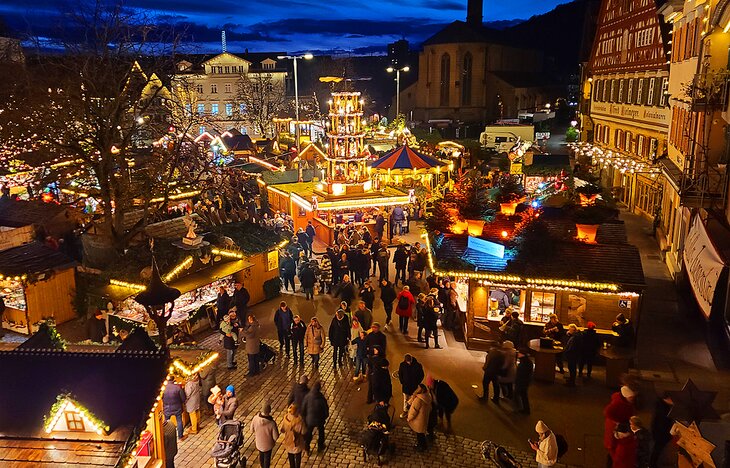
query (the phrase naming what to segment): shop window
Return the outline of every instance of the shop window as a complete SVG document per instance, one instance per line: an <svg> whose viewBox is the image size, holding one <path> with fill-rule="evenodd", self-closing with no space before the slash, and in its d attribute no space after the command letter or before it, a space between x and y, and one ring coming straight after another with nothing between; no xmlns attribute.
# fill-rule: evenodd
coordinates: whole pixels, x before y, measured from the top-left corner
<svg viewBox="0 0 730 468"><path fill-rule="evenodd" d="M499 320L504 316L507 308L511 308L511 311L519 311L522 319L524 319L523 310L525 291L523 290L511 288L489 288L489 300L488 305L489 311L488 318L492 320Z"/></svg>
<svg viewBox="0 0 730 468"><path fill-rule="evenodd" d="M533 291L531 295L530 316L530 321L533 322L543 323L548 321L549 315L555 313L556 294L554 293L537 291Z"/></svg>

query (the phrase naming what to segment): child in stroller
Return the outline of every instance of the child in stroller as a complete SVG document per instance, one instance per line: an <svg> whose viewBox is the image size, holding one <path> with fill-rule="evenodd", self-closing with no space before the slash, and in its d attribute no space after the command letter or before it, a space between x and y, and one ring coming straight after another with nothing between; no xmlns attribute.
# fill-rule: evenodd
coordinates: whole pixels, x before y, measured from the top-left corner
<svg viewBox="0 0 730 468"><path fill-rule="evenodd" d="M220 424L218 438L212 450L211 455L214 459L216 468L235 468L239 466L246 467L246 458L241 456L240 451L243 445L244 440L242 430L242 422L235 420L230 420Z"/></svg>
<svg viewBox="0 0 730 468"><path fill-rule="evenodd" d="M382 459L388 452L393 453L396 445L389 442L389 435L394 426L393 421L395 410L386 403L388 402L380 401L375 406L372 413L368 417L368 424L361 436L361 446L363 450L364 461L368 461L368 454L376 456L376 460L379 467L382 463Z"/></svg>

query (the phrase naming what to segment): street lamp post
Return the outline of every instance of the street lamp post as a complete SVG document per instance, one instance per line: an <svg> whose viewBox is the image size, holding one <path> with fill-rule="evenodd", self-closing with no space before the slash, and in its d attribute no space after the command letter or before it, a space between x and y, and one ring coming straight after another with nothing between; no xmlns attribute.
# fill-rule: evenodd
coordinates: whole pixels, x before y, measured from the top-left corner
<svg viewBox="0 0 730 468"><path fill-rule="evenodd" d="M296 56L278 56L278 59L289 59L293 60L294 79L295 97L295 145L298 156L299 153L300 136L299 113L298 86L297 61L299 59L311 60L313 58L313 54L309 53L304 54Z"/></svg>
<svg viewBox="0 0 730 468"><path fill-rule="evenodd" d="M399 69L394 69L393 67L389 67L386 69L388 73L396 72L396 114L395 118L397 119L400 114L400 72L409 72L409 68L410 67L406 66Z"/></svg>

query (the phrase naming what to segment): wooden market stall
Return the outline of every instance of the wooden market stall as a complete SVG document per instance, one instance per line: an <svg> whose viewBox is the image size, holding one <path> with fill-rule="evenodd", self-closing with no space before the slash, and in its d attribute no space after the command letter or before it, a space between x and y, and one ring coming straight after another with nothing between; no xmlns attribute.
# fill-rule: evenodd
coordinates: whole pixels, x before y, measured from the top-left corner
<svg viewBox="0 0 730 468"><path fill-rule="evenodd" d="M29 334L36 330L39 322L49 318L60 324L76 317L74 305L75 284L75 262L63 253L35 241L16 246L0 251L0 293L4 299L6 309L3 315L2 327L19 333Z"/></svg>

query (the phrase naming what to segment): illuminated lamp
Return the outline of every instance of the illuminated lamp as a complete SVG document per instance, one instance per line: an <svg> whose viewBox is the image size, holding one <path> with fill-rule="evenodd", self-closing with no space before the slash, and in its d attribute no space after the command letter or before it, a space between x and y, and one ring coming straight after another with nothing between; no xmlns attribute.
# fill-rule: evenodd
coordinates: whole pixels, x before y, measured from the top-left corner
<svg viewBox="0 0 730 468"><path fill-rule="evenodd" d="M590 206L594 205L597 197L597 194L587 195L580 193L579 195L580 201L580 205L583 206Z"/></svg>
<svg viewBox="0 0 730 468"><path fill-rule="evenodd" d="M511 216L515 214L518 203L517 201L513 202L505 203L500 203L500 210L501 214L508 216Z"/></svg>
<svg viewBox="0 0 730 468"><path fill-rule="evenodd" d="M508 232L503 230L501 233L501 237L503 238L507 238L508 236Z"/></svg>
<svg viewBox="0 0 730 468"><path fill-rule="evenodd" d="M482 234L485 222L484 220L473 220L469 219L471 220L466 220L468 233L471 236L480 237Z"/></svg>
<svg viewBox="0 0 730 468"><path fill-rule="evenodd" d="M51 194L52 193L46 192L42 194L42 201L46 203L52 202L54 199L53 195Z"/></svg>
<svg viewBox="0 0 730 468"><path fill-rule="evenodd" d="M597 231L600 225L598 224L593 225L585 224L576 224L577 234L576 238L581 241L587 243L592 244L596 244L596 239Z"/></svg>

